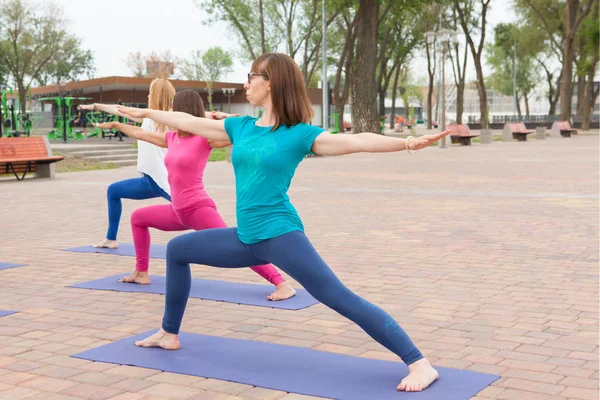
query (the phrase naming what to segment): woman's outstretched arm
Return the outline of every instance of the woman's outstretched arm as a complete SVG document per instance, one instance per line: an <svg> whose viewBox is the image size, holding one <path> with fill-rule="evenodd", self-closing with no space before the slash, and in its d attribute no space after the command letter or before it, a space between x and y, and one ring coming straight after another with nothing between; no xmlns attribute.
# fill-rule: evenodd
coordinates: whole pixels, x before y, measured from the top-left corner
<svg viewBox="0 0 600 400"><path fill-rule="evenodd" d="M353 135L345 134L331 134L325 131L317 137L313 143L311 150L315 154L327 156L334 156L364 152L374 153L383 152L394 152L407 150L407 145L409 150L419 150L429 146L444 137L451 133L447 130L436 134L417 137L401 138L390 137L372 133L362 133Z"/></svg>
<svg viewBox="0 0 600 400"><path fill-rule="evenodd" d="M223 120L216 120L200 117L195 117L189 114L181 112L165 111L161 111L149 109L142 109L118 106L118 111L123 114L129 117L140 118L148 118L154 121L165 125L174 130L178 130L204 137L209 140L222 141L228 141L229 139L225 129Z"/></svg>
<svg viewBox="0 0 600 400"><path fill-rule="evenodd" d="M142 123L144 118L136 118L126 115L119 113L117 107L119 106L115 104L107 104L93 103L95 104L83 105L79 105L77 109L81 109L91 111L102 111L112 115L116 115L127 118L135 122Z"/></svg>
<svg viewBox="0 0 600 400"><path fill-rule="evenodd" d="M161 147L168 148L164 133L151 132L135 126L117 122L107 122L100 124L96 124L97 127L103 129L111 129L115 128L120 131L124 133L129 137L144 141Z"/></svg>

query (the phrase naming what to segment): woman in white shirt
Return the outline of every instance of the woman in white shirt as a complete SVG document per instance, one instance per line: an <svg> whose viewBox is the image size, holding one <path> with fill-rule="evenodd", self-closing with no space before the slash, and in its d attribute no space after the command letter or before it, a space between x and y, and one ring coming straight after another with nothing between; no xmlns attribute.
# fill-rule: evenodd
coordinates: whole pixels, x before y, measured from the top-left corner
<svg viewBox="0 0 600 400"><path fill-rule="evenodd" d="M137 169L142 175L141 177L129 179L113 183L107 189L108 211L108 230L105 239L94 245L96 247L114 249L118 247L117 236L122 210L122 198L139 200L162 197L171 202L170 192L164 160L167 149L142 141L138 141L138 154ZM166 79L156 78L151 83L148 97L150 109L165 111L170 109L176 91L173 85ZM80 108L87 110L99 110L110 114L123 116L142 124L143 130L161 133L166 132L166 126L162 124L156 124L150 119L140 119L122 115L117 110L117 105L97 104L81 105Z"/></svg>

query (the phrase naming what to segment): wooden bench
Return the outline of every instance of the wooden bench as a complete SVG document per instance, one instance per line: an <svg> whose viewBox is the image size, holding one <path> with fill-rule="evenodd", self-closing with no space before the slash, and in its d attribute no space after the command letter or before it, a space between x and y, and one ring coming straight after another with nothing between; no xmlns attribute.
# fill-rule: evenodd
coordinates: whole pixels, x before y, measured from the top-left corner
<svg viewBox="0 0 600 400"><path fill-rule="evenodd" d="M471 145L471 139L480 135L471 133L470 128L465 124L452 124L447 127L451 131L450 135L451 139L451 143L459 143L462 145L468 146Z"/></svg>
<svg viewBox="0 0 600 400"><path fill-rule="evenodd" d="M571 137L571 134L577 134L577 130L572 128L569 121L555 121L551 128L551 137Z"/></svg>
<svg viewBox="0 0 600 400"><path fill-rule="evenodd" d="M46 177L50 178L54 177L54 167L52 163L63 160L63 156L52 156L52 151L46 137L16 137L12 138L0 138L0 174L8 174L12 172L19 181L24 179L28 172L32 172L38 177Z"/></svg>
<svg viewBox="0 0 600 400"><path fill-rule="evenodd" d="M527 129L524 123L520 122L521 123L505 123L503 130L503 141L511 141L515 139L519 141L527 141L527 135L531 134L536 132L532 130L527 130Z"/></svg>

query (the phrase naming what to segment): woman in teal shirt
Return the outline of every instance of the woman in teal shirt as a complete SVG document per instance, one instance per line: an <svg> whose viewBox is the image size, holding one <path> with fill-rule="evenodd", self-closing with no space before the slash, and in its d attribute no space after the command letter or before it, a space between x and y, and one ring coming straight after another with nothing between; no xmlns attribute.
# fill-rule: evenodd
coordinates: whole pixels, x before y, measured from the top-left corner
<svg viewBox="0 0 600 400"><path fill-rule="evenodd" d="M264 107L263 116L259 119L248 117L233 117L220 121L198 118L183 113L119 107L119 113L138 118L149 118L170 127L218 141L229 140L233 145L232 160L236 181L236 206L237 228L213 229L185 234L170 240L167 249L167 276L166 303L162 326L158 333L135 344L144 347L159 347L172 350L179 349L178 333L189 295L191 280L190 263L229 268L236 268L273 263L297 281L316 299L356 323L370 336L400 357L408 365L409 375L398 384L398 390L421 391L437 379L438 373L422 355L405 332L392 317L380 308L366 301L345 287L318 254L305 235L302 222L289 200L287 192L297 166L311 152L319 155L332 156L362 152L392 152L406 150L410 152L427 147L450 132L400 139L368 133L353 135L331 135L319 127L307 125L312 119L313 113L301 72L293 59L284 54L268 53L255 60L245 86L247 99L252 105Z"/></svg>

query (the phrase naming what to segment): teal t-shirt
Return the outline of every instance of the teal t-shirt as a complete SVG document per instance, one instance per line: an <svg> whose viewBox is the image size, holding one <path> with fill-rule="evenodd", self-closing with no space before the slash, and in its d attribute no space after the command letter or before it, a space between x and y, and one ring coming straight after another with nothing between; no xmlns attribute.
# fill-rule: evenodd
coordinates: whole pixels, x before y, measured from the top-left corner
<svg viewBox="0 0 600 400"><path fill-rule="evenodd" d="M256 118L246 116L225 118L225 129L233 145L232 160L236 182L236 213L239 239L246 244L252 244L298 230L303 231L304 227L297 212L290 202L287 192L296 169L299 164L309 152L317 136L324 132L322 128L302 123L294 126L280 126L276 131L271 131L272 127L255 126Z"/></svg>

